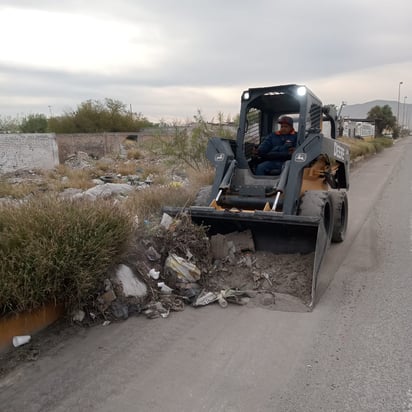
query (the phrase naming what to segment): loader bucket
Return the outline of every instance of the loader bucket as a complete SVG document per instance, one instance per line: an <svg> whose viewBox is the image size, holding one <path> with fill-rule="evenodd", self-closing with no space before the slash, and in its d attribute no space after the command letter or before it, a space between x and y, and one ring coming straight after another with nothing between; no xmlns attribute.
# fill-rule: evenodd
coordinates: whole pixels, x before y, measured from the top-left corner
<svg viewBox="0 0 412 412"><path fill-rule="evenodd" d="M217 210L211 207L203 207L193 206L185 210L190 213L193 222L197 224L207 226L209 235L225 234L247 230L251 230L256 251L265 251L277 254L312 254L313 258L311 271L307 271L311 274L311 287L310 302L306 302L307 306L312 309L318 298L317 280L322 261L331 239L325 228L322 220L318 217L287 215L265 211L243 212L234 212L226 210ZM173 216L183 212L178 208L164 208L165 212Z"/></svg>

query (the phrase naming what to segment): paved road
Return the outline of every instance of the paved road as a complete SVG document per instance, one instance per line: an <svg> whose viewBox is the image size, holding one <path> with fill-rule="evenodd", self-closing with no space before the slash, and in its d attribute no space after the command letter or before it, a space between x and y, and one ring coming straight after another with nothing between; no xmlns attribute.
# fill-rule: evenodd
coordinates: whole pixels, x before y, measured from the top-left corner
<svg viewBox="0 0 412 412"><path fill-rule="evenodd" d="M37 362L23 365L0 381L0 410L5 411L101 411L106 412L155 411L223 411L227 412L242 411L352 411L412 412L412 188L412 140L404 140L351 171L350 227L344 244L332 246L324 269L337 271L333 281L312 313L286 313L231 305L226 309L211 305L197 310L190 308L167 319L148 320L137 317L122 323L85 330L44 354Z"/></svg>

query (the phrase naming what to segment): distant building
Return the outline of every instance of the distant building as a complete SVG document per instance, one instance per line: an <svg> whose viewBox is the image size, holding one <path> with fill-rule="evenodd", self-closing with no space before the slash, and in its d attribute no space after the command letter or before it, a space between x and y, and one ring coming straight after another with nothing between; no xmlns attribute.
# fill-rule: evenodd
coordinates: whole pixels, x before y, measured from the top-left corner
<svg viewBox="0 0 412 412"><path fill-rule="evenodd" d="M347 118L344 118L342 122L341 134L345 137L361 138L370 137L375 137L375 126L374 121L370 121L365 119Z"/></svg>

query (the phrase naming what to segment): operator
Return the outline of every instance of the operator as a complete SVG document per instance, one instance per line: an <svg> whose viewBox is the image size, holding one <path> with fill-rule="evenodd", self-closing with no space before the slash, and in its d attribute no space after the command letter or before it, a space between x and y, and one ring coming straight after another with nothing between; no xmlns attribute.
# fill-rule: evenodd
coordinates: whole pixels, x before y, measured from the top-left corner
<svg viewBox="0 0 412 412"><path fill-rule="evenodd" d="M253 154L258 163L256 167L255 174L260 175L270 174L274 170L281 171L285 161L290 159L292 154L295 149L297 140L297 134L293 127L293 119L288 116L281 116L278 121L280 128L277 132L273 132L266 136L261 144L253 150Z"/></svg>

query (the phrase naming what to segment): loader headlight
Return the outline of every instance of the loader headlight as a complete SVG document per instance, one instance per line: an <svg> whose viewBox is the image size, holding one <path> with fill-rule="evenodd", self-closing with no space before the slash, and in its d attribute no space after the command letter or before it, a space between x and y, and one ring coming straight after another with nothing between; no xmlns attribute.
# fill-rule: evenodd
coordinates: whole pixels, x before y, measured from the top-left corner
<svg viewBox="0 0 412 412"><path fill-rule="evenodd" d="M249 100L250 96L250 93L247 91L246 90L243 94L243 100Z"/></svg>
<svg viewBox="0 0 412 412"><path fill-rule="evenodd" d="M301 86L297 88L297 92L298 96L305 96L306 94L306 87L302 86Z"/></svg>

